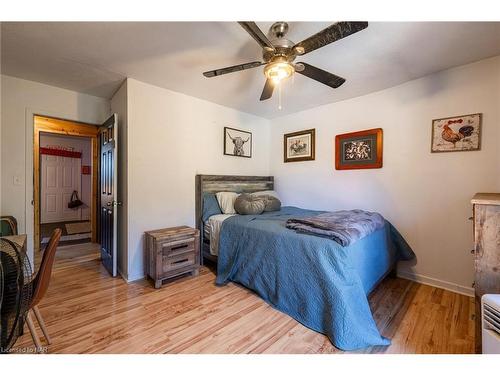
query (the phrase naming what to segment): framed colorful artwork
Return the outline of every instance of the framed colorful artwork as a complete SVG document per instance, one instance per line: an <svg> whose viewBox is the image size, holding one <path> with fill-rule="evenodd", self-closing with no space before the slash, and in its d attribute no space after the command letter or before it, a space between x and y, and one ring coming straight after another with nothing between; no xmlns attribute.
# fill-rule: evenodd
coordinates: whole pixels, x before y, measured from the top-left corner
<svg viewBox="0 0 500 375"><path fill-rule="evenodd" d="M315 129L309 129L292 133L284 134L284 162L293 162L315 160Z"/></svg>
<svg viewBox="0 0 500 375"><path fill-rule="evenodd" d="M252 133L245 131L228 127L224 127L224 155L228 155L241 157L252 158Z"/></svg>
<svg viewBox="0 0 500 375"><path fill-rule="evenodd" d="M383 132L381 128L373 129L356 132L337 135L335 138L335 167L337 170L360 169L381 168L383 164Z"/></svg>
<svg viewBox="0 0 500 375"><path fill-rule="evenodd" d="M466 115L438 119L432 120L432 126L431 153L462 151L476 151L480 149L482 113Z"/></svg>

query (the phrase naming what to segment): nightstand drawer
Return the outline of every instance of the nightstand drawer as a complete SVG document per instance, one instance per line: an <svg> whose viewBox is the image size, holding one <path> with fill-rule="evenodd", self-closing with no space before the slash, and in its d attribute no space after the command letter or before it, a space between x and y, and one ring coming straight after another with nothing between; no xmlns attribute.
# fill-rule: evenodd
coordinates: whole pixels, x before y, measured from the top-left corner
<svg viewBox="0 0 500 375"><path fill-rule="evenodd" d="M163 256L163 272L168 272L176 270L182 268L191 266L195 264L196 259L196 255L192 250L192 252L170 257L168 256Z"/></svg>
<svg viewBox="0 0 500 375"><path fill-rule="evenodd" d="M192 238L188 238L172 242L160 243L159 245L161 249L163 256L171 257L175 257L179 255L191 252L194 252L195 248L195 238L190 237Z"/></svg>

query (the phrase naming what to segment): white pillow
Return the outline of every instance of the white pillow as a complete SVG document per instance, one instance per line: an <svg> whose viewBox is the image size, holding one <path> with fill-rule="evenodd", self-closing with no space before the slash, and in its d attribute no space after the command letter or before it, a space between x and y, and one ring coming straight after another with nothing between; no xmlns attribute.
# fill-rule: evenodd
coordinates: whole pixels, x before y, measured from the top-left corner
<svg viewBox="0 0 500 375"><path fill-rule="evenodd" d="M219 192L215 194L220 207L223 214L236 214L236 212L234 208L234 203L236 199L240 194L233 192Z"/></svg>
<svg viewBox="0 0 500 375"><path fill-rule="evenodd" d="M276 191L272 190L269 190L265 191L260 191L252 193L252 195L256 196L269 195L274 197L279 200L281 200L280 199Z"/></svg>

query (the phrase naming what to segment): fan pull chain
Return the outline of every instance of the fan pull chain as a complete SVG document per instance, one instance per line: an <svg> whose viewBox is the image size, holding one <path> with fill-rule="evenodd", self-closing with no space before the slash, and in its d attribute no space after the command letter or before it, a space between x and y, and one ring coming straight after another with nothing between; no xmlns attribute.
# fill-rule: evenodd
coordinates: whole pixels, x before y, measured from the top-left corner
<svg viewBox="0 0 500 375"><path fill-rule="evenodd" d="M278 85L278 92L279 102L278 109L281 110L282 108L282 97L281 82L279 82Z"/></svg>

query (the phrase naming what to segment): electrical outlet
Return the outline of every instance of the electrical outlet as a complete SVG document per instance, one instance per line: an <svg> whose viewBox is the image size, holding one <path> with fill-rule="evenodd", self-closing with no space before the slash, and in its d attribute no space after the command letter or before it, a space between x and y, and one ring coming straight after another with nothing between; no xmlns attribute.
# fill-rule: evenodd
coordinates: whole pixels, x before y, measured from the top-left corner
<svg viewBox="0 0 500 375"><path fill-rule="evenodd" d="M21 177L19 176L14 176L13 180L13 184L17 186L23 185L22 184Z"/></svg>

